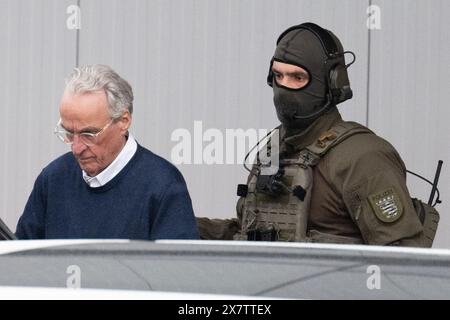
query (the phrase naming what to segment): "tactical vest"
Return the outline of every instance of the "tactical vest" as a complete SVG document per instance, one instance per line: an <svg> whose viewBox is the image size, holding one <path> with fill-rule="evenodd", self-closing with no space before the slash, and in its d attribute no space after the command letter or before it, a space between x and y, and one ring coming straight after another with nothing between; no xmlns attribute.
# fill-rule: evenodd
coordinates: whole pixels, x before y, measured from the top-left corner
<svg viewBox="0 0 450 320"><path fill-rule="evenodd" d="M273 175L261 175L262 163L255 164L251 172L245 192L241 192L242 201L238 202L241 224L241 231L234 236L235 240L284 241L309 242L362 243L361 239L356 239L325 234L315 231L307 232L307 226L313 178L313 168L329 150L351 136L364 133L373 133L371 130L355 122L341 122L324 133L310 145L297 153L295 158L289 159L279 159L279 171ZM427 245L431 247L437 227L438 215L436 210L424 209L423 202L417 200L414 205L422 223L427 230L426 235L428 241ZM430 227L431 223L423 223L433 221L434 225Z"/></svg>

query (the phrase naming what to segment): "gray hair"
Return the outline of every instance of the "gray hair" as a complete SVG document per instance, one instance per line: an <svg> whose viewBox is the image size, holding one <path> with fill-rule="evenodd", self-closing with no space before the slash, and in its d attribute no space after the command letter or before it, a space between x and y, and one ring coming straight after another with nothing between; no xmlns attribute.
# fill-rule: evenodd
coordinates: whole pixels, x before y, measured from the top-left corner
<svg viewBox="0 0 450 320"><path fill-rule="evenodd" d="M92 93L102 91L106 92L109 112L112 119L116 119L120 117L126 109L132 114L133 108L133 94L132 89L128 82L122 78L112 69L109 66L97 64L98 65L88 65L80 67L74 69L72 73L66 80L66 85L65 92L72 94L77 94Z"/></svg>

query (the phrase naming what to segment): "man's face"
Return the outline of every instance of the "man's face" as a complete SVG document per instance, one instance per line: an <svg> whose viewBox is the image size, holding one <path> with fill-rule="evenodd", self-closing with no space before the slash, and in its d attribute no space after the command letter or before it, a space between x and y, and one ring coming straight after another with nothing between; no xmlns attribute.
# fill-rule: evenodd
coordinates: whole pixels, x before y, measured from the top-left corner
<svg viewBox="0 0 450 320"><path fill-rule="evenodd" d="M69 132L75 134L73 142L71 146L73 154L81 167L89 176L95 176L105 169L119 154L126 142L125 135L131 123L131 114L127 111L123 114L121 118L116 120L111 123L111 118L108 111L108 105L106 93L102 91L100 92L75 95L67 93L63 95L60 108L61 126ZM82 142L77 134L85 132L95 134L104 129L95 139L95 144L88 146Z"/></svg>
<svg viewBox="0 0 450 320"><path fill-rule="evenodd" d="M309 83L310 79L309 73L304 69L298 66L277 61L273 61L272 70L274 75L274 79L279 86L283 86L292 89L300 89L304 87Z"/></svg>

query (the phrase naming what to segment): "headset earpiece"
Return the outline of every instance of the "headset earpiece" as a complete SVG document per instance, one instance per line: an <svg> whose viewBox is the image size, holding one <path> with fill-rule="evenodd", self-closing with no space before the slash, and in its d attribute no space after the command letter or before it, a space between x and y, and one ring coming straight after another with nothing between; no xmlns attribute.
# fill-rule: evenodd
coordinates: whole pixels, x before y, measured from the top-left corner
<svg viewBox="0 0 450 320"><path fill-rule="evenodd" d="M351 99L353 95L352 91L350 87L348 76L345 65L340 64L336 64L330 71L329 77L329 81L330 91L332 96L333 102L336 105L346 100Z"/></svg>

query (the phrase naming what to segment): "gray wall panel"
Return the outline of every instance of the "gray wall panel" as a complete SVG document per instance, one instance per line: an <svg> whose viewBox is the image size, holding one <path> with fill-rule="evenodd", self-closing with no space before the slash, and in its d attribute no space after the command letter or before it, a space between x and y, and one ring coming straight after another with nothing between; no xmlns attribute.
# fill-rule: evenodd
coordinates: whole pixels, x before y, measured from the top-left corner
<svg viewBox="0 0 450 320"><path fill-rule="evenodd" d="M450 87L450 35L447 31L450 8L450 2L445 0L425 1L372 1L381 8L382 22L382 30L373 30L371 36L371 57L369 123L370 127L387 139L397 148L403 158L408 169L418 173L432 180L438 159L445 160L440 182L443 204L437 207L441 213L441 221L435 245L439 247L448 247L450 243L450 234L446 231L450 226L449 206L450 183L450 140L447 132L449 116L447 93ZM408 176L408 183L412 195L428 200L430 186L413 176Z"/></svg>
<svg viewBox="0 0 450 320"><path fill-rule="evenodd" d="M50 0L39 1L13 0L0 0L0 39L2 46L0 53L0 93L2 100L3 124L0 128L0 133L2 137L0 159L0 181L1 217L13 230L22 211L36 177L45 165L64 150L62 144L53 136L52 131L58 119L58 102L63 86L62 80L75 63L75 33L66 29L66 8L72 1Z"/></svg>

